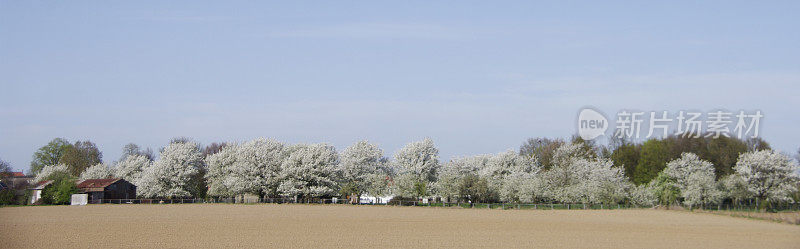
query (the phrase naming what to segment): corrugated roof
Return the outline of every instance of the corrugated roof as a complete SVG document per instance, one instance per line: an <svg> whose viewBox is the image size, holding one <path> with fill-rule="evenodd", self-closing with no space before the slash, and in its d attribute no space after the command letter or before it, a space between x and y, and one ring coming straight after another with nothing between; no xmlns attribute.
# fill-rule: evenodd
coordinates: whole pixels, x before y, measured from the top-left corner
<svg viewBox="0 0 800 249"><path fill-rule="evenodd" d="M11 176L14 177L23 177L26 175L22 172L11 172Z"/></svg>
<svg viewBox="0 0 800 249"><path fill-rule="evenodd" d="M32 188L35 190L41 190L45 188L48 185L54 182L53 180L47 180L45 181L41 181L36 184L36 187Z"/></svg>
<svg viewBox="0 0 800 249"><path fill-rule="evenodd" d="M111 178L107 179L89 179L82 181L77 184L77 188L81 189L92 188L104 188L120 180L120 178Z"/></svg>
<svg viewBox="0 0 800 249"><path fill-rule="evenodd" d="M0 177L5 178L14 178L25 177L24 173L22 172L0 172Z"/></svg>

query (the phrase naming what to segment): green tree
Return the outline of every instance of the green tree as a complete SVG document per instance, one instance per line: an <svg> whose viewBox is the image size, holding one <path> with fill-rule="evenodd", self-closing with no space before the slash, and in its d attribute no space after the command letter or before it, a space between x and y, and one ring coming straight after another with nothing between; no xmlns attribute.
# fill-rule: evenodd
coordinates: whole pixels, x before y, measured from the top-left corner
<svg viewBox="0 0 800 249"><path fill-rule="evenodd" d="M0 205L4 205L15 204L14 199L15 197L14 190L10 189L11 188L8 188L0 190Z"/></svg>
<svg viewBox="0 0 800 249"><path fill-rule="evenodd" d="M73 146L68 146L61 157L60 162L68 166L73 175L79 175L87 168L97 164L102 163L102 154L96 146L95 144L88 140L86 141L77 141Z"/></svg>
<svg viewBox="0 0 800 249"><path fill-rule="evenodd" d="M714 165L715 170L716 179L729 175L735 171L733 169L740 155L748 151L747 145L744 141L734 138L720 137L716 139L710 139L707 146L708 150L706 155L698 155L701 159L709 161Z"/></svg>
<svg viewBox="0 0 800 249"><path fill-rule="evenodd" d="M649 184L650 189L652 190L657 199L658 204L668 206L675 203L680 195L681 194L679 189L677 186L675 179L670 177L666 172L662 171Z"/></svg>
<svg viewBox="0 0 800 249"><path fill-rule="evenodd" d="M748 138L745 142L747 146L748 151L772 150L771 145L760 137L757 137L753 138Z"/></svg>
<svg viewBox="0 0 800 249"><path fill-rule="evenodd" d="M51 185L45 188L42 192L42 202L45 204L69 204L71 201L71 196L78 192L74 177L66 173L59 172L51 175L48 179L54 181Z"/></svg>
<svg viewBox="0 0 800 249"><path fill-rule="evenodd" d="M37 174L44 166L51 165L55 165L59 164L62 157L64 155L68 148L73 146L65 139L61 138L55 138L46 145L40 148L34 153L30 166L30 174Z"/></svg>
<svg viewBox="0 0 800 249"><path fill-rule="evenodd" d="M420 197L424 197L427 196L429 191L428 190L427 182L423 181L415 181L413 186L413 190L415 195Z"/></svg>
<svg viewBox="0 0 800 249"><path fill-rule="evenodd" d="M622 167L626 176L632 181L635 177L635 169L639 163L639 159L641 151L641 145L632 143L623 143L616 148L611 154L610 159L614 162L614 166L618 167Z"/></svg>
<svg viewBox="0 0 800 249"><path fill-rule="evenodd" d="M636 185L644 184L649 182L659 174L666 166L667 162L674 158L670 152L669 142L666 140L651 139L643 143L642 146L638 163L634 171L634 176L633 180Z"/></svg>
<svg viewBox="0 0 800 249"><path fill-rule="evenodd" d="M695 154L703 160L711 162L715 167L715 177L719 179L733 172L733 167L741 154L752 150L752 148L769 148L769 144L760 139L753 139L745 141L735 138L720 136L719 138L705 137L696 138L692 137L673 136L665 140L669 142L671 154L671 159L679 158L682 153L688 152Z"/></svg>

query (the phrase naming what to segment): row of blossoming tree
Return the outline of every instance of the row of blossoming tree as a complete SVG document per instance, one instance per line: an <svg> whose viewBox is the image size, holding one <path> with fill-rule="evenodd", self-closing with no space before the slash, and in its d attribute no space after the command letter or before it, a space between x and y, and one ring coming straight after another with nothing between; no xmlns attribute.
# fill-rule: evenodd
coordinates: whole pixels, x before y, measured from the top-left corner
<svg viewBox="0 0 800 249"><path fill-rule="evenodd" d="M392 196L412 199L438 197L447 202L464 201L483 202L536 203L633 204L642 206L682 204L691 207L701 207L725 202L732 203L751 202L771 204L794 201L800 180L797 163L786 155L770 150L749 151L740 155L733 168L735 172L720 178L715 175L714 165L692 153L686 153L667 163L664 169L648 183L636 185L624 175L626 170L579 141L562 143L546 156L526 155L511 150L496 154L461 157L440 164L438 149L430 139L410 143L388 159L380 147L366 141L360 141L339 152L330 144L287 144L271 139L261 138L241 143L227 143L216 147L212 153L204 152L198 144L187 140L176 140L163 149L155 161L151 153L129 152L111 167L101 163L88 168L80 174L79 179L119 177L138 185L138 195L145 198L228 197L251 195L262 197L286 197L303 199L369 195L374 196ZM39 171L34 181L43 180L56 173L70 173L66 165L47 165Z"/></svg>

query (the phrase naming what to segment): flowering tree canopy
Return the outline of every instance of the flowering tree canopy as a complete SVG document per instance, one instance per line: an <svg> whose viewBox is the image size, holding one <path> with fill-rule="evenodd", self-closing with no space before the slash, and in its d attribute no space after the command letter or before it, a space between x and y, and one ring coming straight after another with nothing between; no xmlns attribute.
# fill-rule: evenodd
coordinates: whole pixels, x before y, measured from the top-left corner
<svg viewBox="0 0 800 249"><path fill-rule="evenodd" d="M342 152L340 167L343 178L341 189L342 195L360 196L364 193L377 197L383 196L391 192L393 181L394 171L386 158L383 157L383 150L376 145L365 140L357 142Z"/></svg>
<svg viewBox="0 0 800 249"><path fill-rule="evenodd" d="M725 196L732 199L735 202L752 197L752 193L748 190L748 185L740 175L736 174L731 174L720 179L719 184Z"/></svg>
<svg viewBox="0 0 800 249"><path fill-rule="evenodd" d="M292 151L288 158L282 163L281 182L277 189L282 195L306 198L307 197L319 197L330 196L336 193L338 185L337 179L341 179L341 173L338 167L339 160L337 152L333 146L326 144L312 144L310 145L299 145L293 146Z"/></svg>
<svg viewBox="0 0 800 249"><path fill-rule="evenodd" d="M436 178L436 172L439 167L439 152L431 139L427 138L422 141L413 142L408 144L397 152L394 157L396 165L401 174L410 174L421 181L435 182Z"/></svg>
<svg viewBox="0 0 800 249"><path fill-rule="evenodd" d="M718 202L721 198L722 194L718 189L715 181L714 166L710 162L702 160L695 154L691 153L683 153L680 158L674 160L667 163L665 170L666 174L675 180L676 186L680 191L685 203L691 206L697 205L701 205Z"/></svg>
<svg viewBox="0 0 800 249"><path fill-rule="evenodd" d="M436 182L437 172L440 166L438 160L439 156L439 152L431 139L427 138L422 141L413 142L400 149L394 156L394 165L399 175L396 180L396 194L401 196L412 197L420 197L429 195L432 189L432 185Z"/></svg>
<svg viewBox="0 0 800 249"><path fill-rule="evenodd" d="M136 194L146 197L183 197L196 196L201 193L202 189L199 189L200 174L204 171L203 166L202 155L196 143L189 142L176 142L168 145L163 151L159 159L151 166L144 169Z"/></svg>
<svg viewBox="0 0 800 249"><path fill-rule="evenodd" d="M476 156L456 158L444 164L437 173L438 173L438 180L435 187L440 195L445 198L451 198L456 197L459 195L461 184L461 180L470 175L477 175L480 169L485 169L491 155L478 155Z"/></svg>
<svg viewBox="0 0 800 249"><path fill-rule="evenodd" d="M750 152L741 155L734 168L737 173L747 185L748 190L756 197L761 200L786 200L792 191L797 191L798 176L796 172L798 167L796 163L787 156L771 150L764 150L760 151Z"/></svg>
<svg viewBox="0 0 800 249"><path fill-rule="evenodd" d="M671 204L679 202L692 206L717 203L725 197L736 203L749 198L773 201L788 201L798 188L797 164L787 156L768 150L743 153L735 167L735 174L724 176L717 183L713 164L692 153L685 153L665 166L649 184L634 185L626 177L622 165L616 166L606 153L598 153L594 146L580 141L549 143L547 153L521 153L511 150L493 154L457 157L440 166L438 150L430 139L409 143L395 154L390 162L380 147L367 141L359 141L344 149L340 155L330 144L285 144L272 139L260 138L241 143L220 143L203 150L189 139L175 139L163 150L158 160L152 161L152 156L141 152L137 146L126 146L126 155L112 169L103 164L92 165L80 174L80 179L117 177L126 179L138 187L138 194L143 197L201 197L206 194L229 197L247 195L266 197L324 198L336 196L358 197L365 193L378 197L393 193L400 197L441 197L446 201L509 202L546 202L608 204L625 202L638 205ZM63 175L73 179L68 165L43 166L33 181L39 181ZM548 161L546 168L541 161Z"/></svg>
<svg viewBox="0 0 800 249"><path fill-rule="evenodd" d="M372 144L365 140L358 142L347 148L342 153L341 164L344 177L347 181L363 181L365 176L374 172L380 167L381 162L380 161L383 156L383 150L376 145Z"/></svg>
<svg viewBox="0 0 800 249"><path fill-rule="evenodd" d="M93 166L89 167L81 173L80 177L79 175L79 180L94 179L101 179L110 178L112 177L112 173L108 166L102 163L98 163Z"/></svg>
<svg viewBox="0 0 800 249"><path fill-rule="evenodd" d="M626 198L626 194L631 185L625 177L622 169L613 166L613 162L607 159L595 159L583 149L581 144L567 143L557 149L554 156L554 164L552 168L542 174L543 180L546 185L548 197L556 201L567 203L613 203L618 202Z"/></svg>
<svg viewBox="0 0 800 249"><path fill-rule="evenodd" d="M125 157L125 159L117 163L113 171L114 176L118 178L122 178L131 183L138 186L143 172L143 170L151 166L152 162L148 156L144 155L130 155Z"/></svg>
<svg viewBox="0 0 800 249"><path fill-rule="evenodd" d="M51 165L43 166L40 171L36 174L32 181L33 184L35 184L42 181L47 180L52 176L56 174L65 174L69 175L70 171L68 166L63 164L58 164L60 165Z"/></svg>
<svg viewBox="0 0 800 249"><path fill-rule="evenodd" d="M242 144L230 144L222 147L220 151L207 157L208 172L206 176L209 182L209 190L212 195L231 196L247 194L270 196L276 195L280 179L281 164L287 156L287 152L283 143L270 139L259 138Z"/></svg>

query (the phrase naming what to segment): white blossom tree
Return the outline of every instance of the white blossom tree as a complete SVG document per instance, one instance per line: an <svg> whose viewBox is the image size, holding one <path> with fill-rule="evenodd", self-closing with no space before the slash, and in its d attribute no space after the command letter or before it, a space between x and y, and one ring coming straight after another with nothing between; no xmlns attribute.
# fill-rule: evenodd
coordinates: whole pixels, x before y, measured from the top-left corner
<svg viewBox="0 0 800 249"><path fill-rule="evenodd" d="M584 145L580 143L564 143L556 149L551 160L552 164L557 165L564 165L569 164L575 159L592 159L593 155L588 152L585 148L584 150Z"/></svg>
<svg viewBox="0 0 800 249"><path fill-rule="evenodd" d="M771 150L763 150L761 151L749 152L742 154L734 167L735 172L747 183L748 189L759 202L764 200L771 201L781 201L788 200L790 195L793 191L797 191L798 176L796 172L798 167L796 163L787 156Z"/></svg>
<svg viewBox="0 0 800 249"><path fill-rule="evenodd" d="M516 152L512 150L508 150L489 157L485 167L480 169L480 174L483 176L501 179L510 174L520 172L530 172L537 170L536 159L535 157L527 157L521 156Z"/></svg>
<svg viewBox="0 0 800 249"><path fill-rule="evenodd" d="M65 174L69 175L70 171L68 166L63 164L60 164L56 165L48 165L43 167L35 176L32 180L31 184L36 184L39 182L46 180L52 176L56 174Z"/></svg>
<svg viewBox="0 0 800 249"><path fill-rule="evenodd" d="M676 181L676 185L680 191L685 203L691 207L698 205L704 205L718 202L722 198L722 193L718 189L715 180L714 168L712 163L700 159L696 154L690 153L683 153L680 158L674 160L667 163L665 172Z"/></svg>
<svg viewBox="0 0 800 249"><path fill-rule="evenodd" d="M364 193L368 194L375 197L380 197L385 196L391 194L392 189L394 180L392 171L387 168L383 168L377 172L373 174L368 175L366 179L368 182L367 187L364 189ZM383 165L388 165L387 161L383 160Z"/></svg>
<svg viewBox="0 0 800 249"><path fill-rule="evenodd" d="M627 194L632 186L625 177L622 169L613 166L613 161L606 159L596 159L584 150L580 144L568 143L558 148L554 154L553 168L541 174L549 198L562 203L619 203L629 196Z"/></svg>
<svg viewBox="0 0 800 249"><path fill-rule="evenodd" d="M242 144L230 144L225 146L217 153L208 156L206 160L208 167L208 172L206 176L209 181L211 195L230 196L249 194L261 196L276 196L281 177L281 166L284 160L288 155L283 143L272 139L259 138Z"/></svg>
<svg viewBox="0 0 800 249"><path fill-rule="evenodd" d="M203 170L202 154L196 143L188 142L176 142L168 145L163 151L159 159L151 166L144 169L137 190L138 195L146 197L183 197L196 196L202 193L203 189L200 189L202 179L199 177Z"/></svg>
<svg viewBox="0 0 800 249"><path fill-rule="evenodd" d="M333 146L326 144L313 144L309 145L296 145L289 156L283 163L281 167L282 181L278 187L278 191L285 196L292 196L296 198L310 198L330 196L335 194L338 189L338 184L337 180L341 178L341 172L338 167L339 159L337 152Z"/></svg>
<svg viewBox="0 0 800 249"><path fill-rule="evenodd" d="M654 191L648 184L642 184L631 189L630 196L630 202L635 205L640 206L651 206L656 205L657 201L658 201Z"/></svg>
<svg viewBox="0 0 800 249"><path fill-rule="evenodd" d="M390 183L390 171L387 167L387 162L383 157L383 150L376 145L364 140L357 142L346 149L342 152L340 165L343 177L342 188L343 194L358 197L365 193L371 194L376 197L386 194ZM355 199L351 201L359 201Z"/></svg>
<svg viewBox="0 0 800 249"><path fill-rule="evenodd" d="M521 195L532 196L536 195L531 193L533 185L531 185L539 182L526 183L520 181L534 181L534 176L538 173L539 169L536 156L522 156L511 150L492 155L484 168L480 169L480 176L487 179L489 184L490 190L499 193L500 200L511 202L518 201L522 198L528 198Z"/></svg>
<svg viewBox="0 0 800 249"><path fill-rule="evenodd" d="M572 187L570 193L566 196L578 197L578 201L586 203L600 203L609 204L618 203L624 200L628 197L627 193L632 186L624 175L623 169L618 167L614 167L612 161L607 159L575 159L572 163L572 168L576 168L584 180Z"/></svg>
<svg viewBox="0 0 800 249"><path fill-rule="evenodd" d="M528 172L515 172L504 177L502 187L500 190L500 197L502 201L509 202L522 202L531 203L546 199L546 195L544 192L544 183L538 170L534 171Z"/></svg>
<svg viewBox="0 0 800 249"><path fill-rule="evenodd" d="M91 166L84 170L79 177L79 180L96 179L103 179L110 178L112 177L112 173L108 166L106 164L102 163L98 163L98 164Z"/></svg>
<svg viewBox="0 0 800 249"><path fill-rule="evenodd" d="M740 175L736 174L731 174L720 179L719 184L720 185L724 195L728 198L730 198L734 204L737 204L743 200L748 199L752 197L752 193L748 189L747 183Z"/></svg>
<svg viewBox="0 0 800 249"><path fill-rule="evenodd" d="M152 165L152 162L148 156L144 155L130 155L125 157L122 161L118 162L112 170L114 177L121 178L139 187L139 183L143 171Z"/></svg>
<svg viewBox="0 0 800 249"><path fill-rule="evenodd" d="M239 145L234 143L229 143L216 153L208 155L205 160L207 167L207 172L205 176L208 184L208 194L214 196L232 197L243 193L237 193L231 189L237 180L233 172L233 166L237 159L239 149Z"/></svg>
<svg viewBox="0 0 800 249"><path fill-rule="evenodd" d="M425 140L409 143L398 151L394 156L394 162L400 175L397 180L398 195L412 197L422 197L429 194L432 186L436 181L437 171L440 167L439 162L439 152L430 138L423 139Z"/></svg>
<svg viewBox="0 0 800 249"><path fill-rule="evenodd" d="M628 198L628 194L633 186L633 185L624 174L624 169L621 167L614 167L613 161L606 159L597 159L593 171L592 178L596 184L593 192L594 198L594 203L599 203L612 204L621 202Z"/></svg>
<svg viewBox="0 0 800 249"><path fill-rule="evenodd" d="M492 155L476 155L478 156L462 157L453 159L446 163L437 171L438 175L436 184L435 185L437 192L444 198L448 200L459 197L459 194L461 182L464 178L470 175L477 175L480 170L486 167Z"/></svg>

